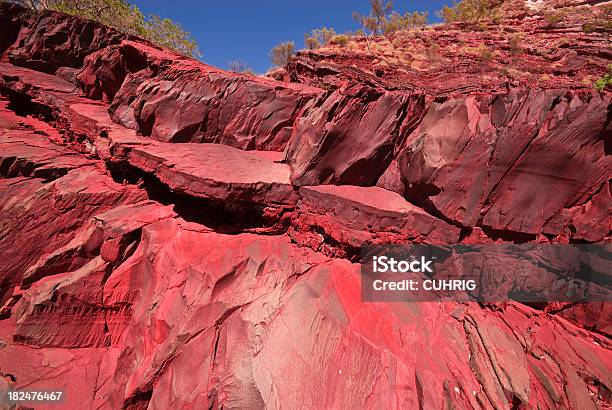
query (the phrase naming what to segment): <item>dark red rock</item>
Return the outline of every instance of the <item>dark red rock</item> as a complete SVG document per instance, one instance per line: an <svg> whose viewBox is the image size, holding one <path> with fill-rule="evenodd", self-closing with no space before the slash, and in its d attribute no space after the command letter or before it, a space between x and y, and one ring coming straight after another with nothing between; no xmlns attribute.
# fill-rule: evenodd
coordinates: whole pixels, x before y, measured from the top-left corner
<svg viewBox="0 0 612 410"><path fill-rule="evenodd" d="M23 20L27 17L23 16L26 14L24 10L13 4L4 1L0 6L0 55L3 55L6 49L10 47L16 40L23 25Z"/></svg>
<svg viewBox="0 0 612 410"><path fill-rule="evenodd" d="M290 171L288 166L273 159L280 159L280 153L268 153L256 151L245 151L219 144L177 144L176 146L140 138L125 140L112 140L111 152L115 161L125 160L131 165L147 173L152 174L174 191L183 193L193 197L198 197L230 202L245 201L273 205L296 205L297 195L289 179Z"/></svg>
<svg viewBox="0 0 612 410"><path fill-rule="evenodd" d="M318 244L305 243L317 250L321 250L327 237L344 246L356 249L365 244L372 244L418 242L445 244L457 243L459 239L460 229L433 216L407 201L398 194L378 187L338 186L323 185L310 187L301 187L300 192L299 215L294 219L297 232L291 236L310 234L321 236ZM298 239L298 243L305 241Z"/></svg>
<svg viewBox="0 0 612 410"><path fill-rule="evenodd" d="M590 302L592 303L574 304L551 304L547 307L547 311L557 314L572 322L580 325L590 330L610 336L612 335L612 304L605 302Z"/></svg>
<svg viewBox="0 0 612 410"><path fill-rule="evenodd" d="M507 96L455 99L431 106L420 125L406 140L406 145L398 157L404 194L410 198L431 203L435 209L448 218L466 226L482 226L494 229L534 234L541 233L557 235L567 226L573 225L576 239L602 240L610 231L612 201L607 181L612 170L612 162L605 149L605 142L612 134L606 119L611 96L598 94L574 95L555 92L528 92L514 91ZM588 205L589 218L582 217L583 207L593 200L602 205Z"/></svg>
<svg viewBox="0 0 612 410"><path fill-rule="evenodd" d="M54 137L59 138L56 130L41 121L33 119L22 119L18 117L11 111L7 109L7 102L0 99L0 151L0 177L9 178L20 176L35 177L50 180L58 178L77 168L93 164L93 161L83 158L72 151L57 145L48 140ZM40 126L39 134L35 134L29 127Z"/></svg>
<svg viewBox="0 0 612 410"><path fill-rule="evenodd" d="M157 140L167 142L209 142L220 143L246 149L282 151L291 135L293 123L306 102L322 90L307 86L280 83L256 76L225 72L204 64L138 42L126 41L120 45L107 48L86 58L84 70L77 76L87 96L112 100L110 111L114 120L145 135Z"/></svg>
<svg viewBox="0 0 612 410"><path fill-rule="evenodd" d="M83 69L77 74L76 79L81 86L86 96L93 99L103 100L105 102L110 103L128 75L149 68L157 62L153 59L148 59L146 53L133 46L131 42L126 42L119 45L107 47L91 54L86 57Z"/></svg>
<svg viewBox="0 0 612 410"><path fill-rule="evenodd" d="M400 93L386 92L362 86L353 86L341 89L312 101L305 107L304 115L297 120L297 124L287 149L287 162L292 166L292 182L297 185L313 185L329 183L369 186L374 185L394 157L394 149L420 118L424 103L423 96Z"/></svg>
<svg viewBox="0 0 612 410"><path fill-rule="evenodd" d="M0 43L0 52L5 52L8 59L14 64L28 67L51 73L62 66L79 67L83 64L84 57L97 50L119 42L127 36L96 22L81 19L52 11L44 11L37 13L30 12L20 7L4 1L0 6L0 25L3 31L2 43L7 43L3 48ZM19 21L19 25L15 25L15 21ZM8 43L12 44L7 50Z"/></svg>
<svg viewBox="0 0 612 410"><path fill-rule="evenodd" d="M45 131L56 143L67 144L72 148L83 153L94 154L104 159L109 158L109 138L117 136L124 138L132 138L137 134L133 131L114 123L108 113L108 105L85 98L77 92L75 85L55 76L24 68L14 66L10 64L0 63L0 91L4 90L11 102L21 114L36 117L41 117L53 127L40 121L35 126L47 125Z"/></svg>

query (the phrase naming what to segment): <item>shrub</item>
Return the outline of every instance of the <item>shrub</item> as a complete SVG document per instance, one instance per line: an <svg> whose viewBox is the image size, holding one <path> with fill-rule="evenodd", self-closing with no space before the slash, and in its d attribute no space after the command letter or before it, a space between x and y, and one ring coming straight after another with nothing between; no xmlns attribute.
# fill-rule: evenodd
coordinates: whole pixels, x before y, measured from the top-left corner
<svg viewBox="0 0 612 410"><path fill-rule="evenodd" d="M249 74L254 75L254 71L244 62L239 60L234 60L236 61L230 61L228 65L229 70L233 72L240 73Z"/></svg>
<svg viewBox="0 0 612 410"><path fill-rule="evenodd" d="M194 58L201 57L196 41L177 23L169 19L165 19L155 15L146 16L135 6L129 4L127 0L7 0L26 7L38 10L49 9L58 11L88 19L97 21L127 34L139 36L159 46L169 48L180 53Z"/></svg>
<svg viewBox="0 0 612 410"><path fill-rule="evenodd" d="M395 11L388 15L383 23L383 34L388 35L392 34L398 31L404 31L418 28L422 28L427 24L428 14L426 11L421 13L416 11L412 13L406 13L402 15Z"/></svg>
<svg viewBox="0 0 612 410"><path fill-rule="evenodd" d="M498 6L504 1L486 0L462 0L458 2L453 0L453 6L451 7L445 5L437 14L447 23L458 22L475 22L485 18L490 18L496 20L500 19Z"/></svg>
<svg viewBox="0 0 612 410"><path fill-rule="evenodd" d="M370 35L375 36L379 35L383 33L383 23L386 19L386 15L391 12L392 8L391 0L384 4L383 0L370 0L371 9L369 15L365 15L355 12L353 14L353 19L360 24L362 30L366 33L370 32Z"/></svg>
<svg viewBox="0 0 612 410"><path fill-rule="evenodd" d="M125 33L142 36L146 36L145 18L141 11L136 7L130 5L127 1L118 0L58 0L51 3L50 8L58 11L96 21L108 26L113 27Z"/></svg>
<svg viewBox="0 0 612 410"><path fill-rule="evenodd" d="M270 56L271 62L275 65L280 67L285 66L290 59L295 53L295 45L293 41L288 41L275 46L270 52Z"/></svg>
<svg viewBox="0 0 612 410"><path fill-rule="evenodd" d="M596 24L591 22L586 22L588 23L584 23L582 27L583 32L588 34L594 32L598 30L598 28Z"/></svg>
<svg viewBox="0 0 612 410"><path fill-rule="evenodd" d="M603 76L594 82L594 86L596 90L600 92L604 90L605 88L610 87L612 86L612 64L608 64L608 72Z"/></svg>
<svg viewBox="0 0 612 410"><path fill-rule="evenodd" d="M486 45L482 44L477 47L477 55L484 60L492 60L493 58L493 54L491 50Z"/></svg>
<svg viewBox="0 0 612 410"><path fill-rule="evenodd" d="M515 34L510 37L510 38L508 42L509 49L511 53L511 54L515 55L523 53L522 52L521 41L522 39L520 34Z"/></svg>
<svg viewBox="0 0 612 410"><path fill-rule="evenodd" d="M202 56L196 41L191 38L190 34L183 29L180 25L167 18L162 18L155 15L151 15L145 20L144 27L144 33L143 37L151 42L160 46L168 48L190 57L199 58Z"/></svg>
<svg viewBox="0 0 612 410"><path fill-rule="evenodd" d="M434 43L430 45L427 49L425 54L429 59L436 60L439 58L440 49L439 45Z"/></svg>
<svg viewBox="0 0 612 410"><path fill-rule="evenodd" d="M355 12L353 14L354 20L359 23L363 32L371 36L388 35L401 30L407 30L424 27L427 23L428 16L428 12L417 12L401 14L396 11L392 10L393 5L391 1L384 3L383 0L370 0L371 9L369 14L365 15Z"/></svg>
<svg viewBox="0 0 612 410"><path fill-rule="evenodd" d="M315 49L320 47L330 42L333 37L337 35L333 28L321 27L323 28L311 30L310 34L307 33L304 35L306 48L311 49Z"/></svg>
<svg viewBox="0 0 612 410"><path fill-rule="evenodd" d="M511 67L507 67L507 68L502 69L506 76L512 79L518 80L523 79L524 79L530 75L530 74L524 71Z"/></svg>
<svg viewBox="0 0 612 410"><path fill-rule="evenodd" d="M547 74L544 74L540 76L539 81L543 82L547 82L551 80L551 76Z"/></svg>
<svg viewBox="0 0 612 410"><path fill-rule="evenodd" d="M566 13L561 11L559 12L555 12L545 15L544 19L549 27L553 27L564 21L566 17Z"/></svg>
<svg viewBox="0 0 612 410"><path fill-rule="evenodd" d="M582 28L584 33L600 32L604 33L608 32L612 30L612 5L605 5L596 9L596 10L589 20L583 24Z"/></svg>
<svg viewBox="0 0 612 410"><path fill-rule="evenodd" d="M341 34L333 37L331 40L332 43L342 46L345 46L350 40L350 36L345 34Z"/></svg>

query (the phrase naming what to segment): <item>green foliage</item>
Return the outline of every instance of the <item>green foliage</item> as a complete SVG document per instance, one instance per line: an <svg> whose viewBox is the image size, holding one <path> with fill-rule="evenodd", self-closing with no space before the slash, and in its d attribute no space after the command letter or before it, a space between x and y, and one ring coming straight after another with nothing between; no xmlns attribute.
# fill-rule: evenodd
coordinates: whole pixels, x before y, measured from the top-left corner
<svg viewBox="0 0 612 410"><path fill-rule="evenodd" d="M409 30L423 27L427 24L428 12L417 12L401 14L393 10L393 6L391 1L385 2L382 0L370 0L371 9L369 14L365 15L355 12L353 14L353 19L359 23L362 31L370 36L389 35L402 30Z"/></svg>
<svg viewBox="0 0 612 410"><path fill-rule="evenodd" d="M286 65L287 63L295 53L295 45L293 41L286 41L288 42L281 43L274 47L270 52L270 58L272 63L277 66L281 67Z"/></svg>
<svg viewBox="0 0 612 410"><path fill-rule="evenodd" d="M383 35L389 35L399 31L403 31L422 28L427 24L428 16L428 12L419 12L415 11L412 13L408 12L402 15L396 11L392 11L386 18L383 24Z"/></svg>
<svg viewBox="0 0 612 410"><path fill-rule="evenodd" d="M596 24L591 22L586 22L588 23L584 23L582 27L584 33L592 33L597 31L598 29L597 25Z"/></svg>
<svg viewBox="0 0 612 410"><path fill-rule="evenodd" d="M145 18L138 8L132 6L124 0L59 0L50 4L49 8L62 12L92 20L95 20L103 24L128 34L143 36L145 33Z"/></svg>
<svg viewBox="0 0 612 410"><path fill-rule="evenodd" d="M453 7L445 6L437 12L438 16L442 18L446 23L461 22L467 22L469 23L476 22L482 19L489 18L495 20L499 20L499 11L497 7L503 2L501 1L489 0L462 0L458 2L453 0Z"/></svg>
<svg viewBox="0 0 612 410"><path fill-rule="evenodd" d="M177 23L171 20L154 15L145 16L136 6L132 5L126 0L8 0L10 1L37 10L50 9L96 21L130 35L136 35L162 47L168 48L188 56L196 58L201 57L196 41Z"/></svg>
<svg viewBox="0 0 612 410"><path fill-rule="evenodd" d="M304 35L306 48L311 49L316 49L324 45L329 43L334 36L336 36L336 31L332 28L323 27L321 28L312 30L309 35L308 33Z"/></svg>
<svg viewBox="0 0 612 410"><path fill-rule="evenodd" d="M601 92L608 87L612 87L612 64L608 64L608 72L603 76L594 82L594 87L595 87L597 91Z"/></svg>
<svg viewBox="0 0 612 410"><path fill-rule="evenodd" d="M559 12L555 12L547 14L544 18L546 22L549 27L553 27L564 21L566 17L566 13L562 11L557 11Z"/></svg>
<svg viewBox="0 0 612 410"><path fill-rule="evenodd" d="M178 24L167 18L162 18L155 15L151 15L145 20L144 27L144 33L142 36L157 45L171 49L185 55L196 58L200 58L201 54L198 48L197 42Z"/></svg>

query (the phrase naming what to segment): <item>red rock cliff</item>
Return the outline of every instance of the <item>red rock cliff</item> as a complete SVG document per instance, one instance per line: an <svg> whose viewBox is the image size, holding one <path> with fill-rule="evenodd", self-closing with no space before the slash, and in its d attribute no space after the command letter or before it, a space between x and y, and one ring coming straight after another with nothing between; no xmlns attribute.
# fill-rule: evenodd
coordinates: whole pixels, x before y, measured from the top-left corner
<svg viewBox="0 0 612 410"><path fill-rule="evenodd" d="M0 366L2 389L63 389L69 408L609 408L612 359L610 304L550 305L543 310L513 302L491 306L460 302L363 303L356 253L363 244L412 243L439 244L513 242L609 244L612 225L610 91L597 92L582 79L601 76L610 62L609 31L582 32L583 20L602 13L599 2L554 2L570 16L561 26L550 27L536 2L511 2L497 28L474 32L459 24L438 26L371 42L355 41L347 48L333 46L301 53L273 78L230 73L172 53L92 22L52 12L35 13L0 3Z"/></svg>

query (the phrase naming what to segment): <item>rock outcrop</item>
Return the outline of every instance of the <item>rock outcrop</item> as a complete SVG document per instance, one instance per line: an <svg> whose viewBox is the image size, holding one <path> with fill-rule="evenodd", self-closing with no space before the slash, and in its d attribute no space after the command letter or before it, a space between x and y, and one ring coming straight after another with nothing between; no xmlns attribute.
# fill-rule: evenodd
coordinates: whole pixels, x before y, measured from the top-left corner
<svg viewBox="0 0 612 410"><path fill-rule="evenodd" d="M126 40L120 44L103 49L88 56L82 72L76 76L87 96L112 101L110 111L114 120L124 126L138 130L142 134L163 142L203 142L220 143L246 149L253 149L282 151L291 134L293 124L305 102L321 91L315 88L281 83L250 75L227 73L209 66L196 63L192 60L137 42Z"/></svg>
<svg viewBox="0 0 612 410"><path fill-rule="evenodd" d="M225 72L91 22L53 12L32 12L0 2L0 374L0 389L63 390L69 408L606 408L611 405L612 325L610 302L544 304L452 302L366 302L362 297L359 250L364 245L396 244L575 243L609 246L612 226L610 91L595 92L581 77L598 75L610 60L605 30L578 34L585 15L599 17L601 5L568 1L565 26L546 29L545 10L511 1L497 30L473 31L459 24L438 26L370 41L353 40L345 49L335 45L301 53L273 78ZM515 55L514 71L533 69L529 75L497 76L491 71ZM610 254L601 253L597 272L606 272ZM493 55L481 56L472 49L486 43ZM541 47L569 38L553 52ZM530 35L528 40L508 40L515 34ZM450 44L464 38L463 47Z"/></svg>

